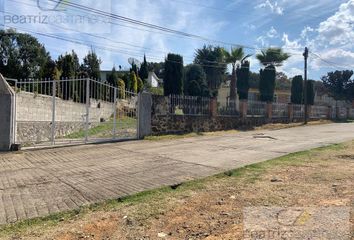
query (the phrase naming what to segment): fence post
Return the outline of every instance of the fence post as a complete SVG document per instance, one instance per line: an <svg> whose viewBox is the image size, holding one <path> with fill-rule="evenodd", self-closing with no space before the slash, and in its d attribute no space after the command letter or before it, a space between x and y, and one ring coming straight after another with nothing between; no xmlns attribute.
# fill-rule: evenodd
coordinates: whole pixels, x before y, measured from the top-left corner
<svg viewBox="0 0 354 240"><path fill-rule="evenodd" d="M266 117L268 120L272 120L273 107L273 103L269 102L267 102L266 107Z"/></svg>
<svg viewBox="0 0 354 240"><path fill-rule="evenodd" d="M211 98L210 100L209 109L209 113L211 117L216 117L217 115L217 99L215 98Z"/></svg>
<svg viewBox="0 0 354 240"><path fill-rule="evenodd" d="M114 87L114 95L113 108L114 112L113 117L113 140L117 139L116 138L116 132L117 116L117 89L118 88Z"/></svg>
<svg viewBox="0 0 354 240"><path fill-rule="evenodd" d="M51 135L51 144L54 145L55 145L55 138L56 122L55 123L56 117L56 82L53 78L52 93L52 118Z"/></svg>
<svg viewBox="0 0 354 240"><path fill-rule="evenodd" d="M328 106L327 117L328 120L331 120L332 118L332 113L333 109L332 106Z"/></svg>
<svg viewBox="0 0 354 240"><path fill-rule="evenodd" d="M312 110L312 105L308 105L307 108L307 115L309 120L311 120Z"/></svg>
<svg viewBox="0 0 354 240"><path fill-rule="evenodd" d="M88 141L89 122L89 116L90 100L90 80L88 77L86 80L86 114L85 131L85 143L89 142Z"/></svg>
<svg viewBox="0 0 354 240"><path fill-rule="evenodd" d="M138 134L138 139L143 139L144 137L152 134L152 108L153 102L151 93L145 92L143 92L138 94L138 131L137 136Z"/></svg>
<svg viewBox="0 0 354 240"><path fill-rule="evenodd" d="M288 106L288 118L289 122L293 122L294 118L293 104L291 103L289 103Z"/></svg>
<svg viewBox="0 0 354 240"><path fill-rule="evenodd" d="M350 109L351 108L347 107L347 111L346 114L347 112L346 116L347 114L346 118L347 120L350 119Z"/></svg>
<svg viewBox="0 0 354 240"><path fill-rule="evenodd" d="M241 118L245 119L247 118L248 106L248 101L246 100L241 100L240 103L240 110Z"/></svg>
<svg viewBox="0 0 354 240"><path fill-rule="evenodd" d="M15 127L16 122L15 115L15 107L16 103L15 100L16 94L13 90L8 84L1 74L0 75L0 131L0 151L8 151L14 148L14 135L16 134Z"/></svg>

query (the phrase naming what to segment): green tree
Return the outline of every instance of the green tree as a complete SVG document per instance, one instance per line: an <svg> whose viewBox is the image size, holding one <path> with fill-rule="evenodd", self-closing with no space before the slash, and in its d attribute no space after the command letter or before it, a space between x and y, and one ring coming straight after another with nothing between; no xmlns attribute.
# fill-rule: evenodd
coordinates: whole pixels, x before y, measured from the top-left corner
<svg viewBox="0 0 354 240"><path fill-rule="evenodd" d="M276 81L276 67L282 66L283 62L287 60L291 56L288 54L283 52L282 48L268 48L267 50L263 51L259 54L256 55L256 57L265 68L265 69L260 71L260 81L259 85L260 95L261 101L273 102L274 98L275 85Z"/></svg>
<svg viewBox="0 0 354 240"><path fill-rule="evenodd" d="M77 78L79 74L80 70L80 65L79 60L77 55L73 50L70 54L68 53L64 54L66 55L61 55L58 57L57 64L58 68L61 72L61 78L68 78L70 79Z"/></svg>
<svg viewBox="0 0 354 240"><path fill-rule="evenodd" d="M81 66L81 70L86 73L87 73L88 77L94 79L100 79L100 66L102 62L101 59L99 59L96 53L92 50L85 56L83 60L83 64Z"/></svg>
<svg viewBox="0 0 354 240"><path fill-rule="evenodd" d="M131 71L130 74L130 91L135 92L133 93L137 93L138 91L138 80L136 75L134 71Z"/></svg>
<svg viewBox="0 0 354 240"><path fill-rule="evenodd" d="M139 77L138 80L138 89L137 87L138 92L139 92L143 91L144 87L144 83L142 79Z"/></svg>
<svg viewBox="0 0 354 240"><path fill-rule="evenodd" d="M117 96L121 99L125 99L126 94L125 96L126 86L124 80L120 79L118 81L118 92L119 96Z"/></svg>
<svg viewBox="0 0 354 240"><path fill-rule="evenodd" d="M185 68L184 87L184 91L185 95L193 96L197 96L210 97L210 92L207 85L206 79L206 75L203 69L200 65L192 64L193 65L189 65Z"/></svg>
<svg viewBox="0 0 354 240"><path fill-rule="evenodd" d="M28 34L17 33L16 31L12 30L0 30L0 72L5 76L9 78L21 79L32 78L43 78L44 73L49 72L44 68L47 66L47 62L51 60L49 53L45 49L44 45L40 44L36 38Z"/></svg>
<svg viewBox="0 0 354 240"><path fill-rule="evenodd" d="M260 100L264 102L272 102L274 101L275 81L276 74L275 67L273 66L268 66L264 68L266 69L261 69L260 72L260 81L259 86L260 96Z"/></svg>
<svg viewBox="0 0 354 240"><path fill-rule="evenodd" d="M249 79L250 88L252 88L259 89L260 75L261 74L257 73L251 72L250 75L250 81Z"/></svg>
<svg viewBox="0 0 354 240"><path fill-rule="evenodd" d="M347 100L352 101L354 97L353 92L353 90L354 80L350 80L353 75L353 71L349 70L344 70L346 71L340 71L330 72L325 76L322 77L323 84L325 88L329 91L330 95L336 100Z"/></svg>
<svg viewBox="0 0 354 240"><path fill-rule="evenodd" d="M248 100L248 94L250 86L249 80L250 78L250 62L248 61L243 61L241 65L241 67L239 67L236 69L237 81L237 89L240 100Z"/></svg>
<svg viewBox="0 0 354 240"><path fill-rule="evenodd" d="M214 95L216 95L221 84L224 80L224 78L227 68L226 64L224 62L224 49L220 47L215 47L210 45L208 46L205 45L202 49L197 49L194 61L194 63L202 66L207 76L207 81L209 90Z"/></svg>
<svg viewBox="0 0 354 240"><path fill-rule="evenodd" d="M164 92L165 96L168 96L172 94L181 95L183 92L183 57L179 55L170 53L167 57L165 61L165 66L164 87Z"/></svg>
<svg viewBox="0 0 354 240"><path fill-rule="evenodd" d="M315 96L314 81L310 80L307 83L307 101L308 105L314 105L315 100Z"/></svg>
<svg viewBox="0 0 354 240"><path fill-rule="evenodd" d="M111 72L108 76L107 80L108 84L113 85L111 86L117 87L119 78L118 75L118 74L115 67L113 67Z"/></svg>
<svg viewBox="0 0 354 240"><path fill-rule="evenodd" d="M236 92L237 84L237 74L236 72L237 68L237 63L239 62L244 65L245 60L251 56L252 55L246 55L245 57L244 49L242 48L231 48L231 51L229 52L223 48L224 60L226 64L231 64L232 68L232 72L231 75L232 75L230 87L230 101L235 104L237 96Z"/></svg>
<svg viewBox="0 0 354 240"><path fill-rule="evenodd" d="M296 76L295 76L292 81L291 92L291 103L296 104L302 104L303 102L303 90L304 86L303 77L300 75Z"/></svg>
<svg viewBox="0 0 354 240"><path fill-rule="evenodd" d="M272 66L277 67L282 66L283 62L287 60L290 56L289 54L282 52L284 51L280 48L268 48L267 50L263 51L261 51L261 53L256 55L256 57L260 62L260 63L266 67L267 66Z"/></svg>
<svg viewBox="0 0 354 240"><path fill-rule="evenodd" d="M67 100L71 97L73 99L79 98L79 97L82 93L82 91L78 90L83 86L79 86L77 82L68 81L62 80L65 79L73 79L78 77L80 69L79 68L79 60L77 55L73 50L70 54L68 53L59 56L57 62L56 62L59 70L61 74L60 78L62 79L60 82L60 96L65 99Z"/></svg>
<svg viewBox="0 0 354 240"><path fill-rule="evenodd" d="M143 81L145 83L149 76L149 74L148 65L146 60L146 56L144 54L144 60L140 68L139 72L139 76Z"/></svg>

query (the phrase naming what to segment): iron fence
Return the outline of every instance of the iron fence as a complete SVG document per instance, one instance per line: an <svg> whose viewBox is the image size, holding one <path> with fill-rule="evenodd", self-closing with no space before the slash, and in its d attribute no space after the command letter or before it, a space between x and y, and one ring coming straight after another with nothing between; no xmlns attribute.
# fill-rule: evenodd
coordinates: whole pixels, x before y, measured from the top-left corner
<svg viewBox="0 0 354 240"><path fill-rule="evenodd" d="M289 110L288 104L278 103L273 103L272 106L272 117L275 118L287 118L288 116L288 108Z"/></svg>
<svg viewBox="0 0 354 240"><path fill-rule="evenodd" d="M293 105L293 117L298 119L300 118L304 118L305 116L305 107L304 105L294 104Z"/></svg>
<svg viewBox="0 0 354 240"><path fill-rule="evenodd" d="M258 101L248 101L247 114L247 116L252 117L265 117L266 115L266 105L268 105L264 102Z"/></svg>
<svg viewBox="0 0 354 240"><path fill-rule="evenodd" d="M315 106L311 106L311 111L310 118L317 119L326 119L328 115L329 107L327 106L323 106L313 105Z"/></svg>
<svg viewBox="0 0 354 240"><path fill-rule="evenodd" d="M24 80L6 79L14 89L15 93L15 142L21 144L26 147L35 147L49 145L55 145L85 143L106 141L120 139L133 139L137 138L137 110L138 98L137 94L96 80L88 79L63 79L59 80L41 79L28 79Z"/></svg>
<svg viewBox="0 0 354 240"><path fill-rule="evenodd" d="M354 119L354 108L350 108L349 113L349 114L348 118L353 119Z"/></svg>
<svg viewBox="0 0 354 240"><path fill-rule="evenodd" d="M348 116L348 109L344 107L337 107L338 116L336 116L340 119L344 119L348 117L347 114Z"/></svg>
<svg viewBox="0 0 354 240"><path fill-rule="evenodd" d="M169 113L173 115L209 115L210 98L191 96L173 95L169 95Z"/></svg>
<svg viewBox="0 0 354 240"><path fill-rule="evenodd" d="M236 101L231 101L228 99L224 99L226 100L218 100L217 107L217 112L218 116L240 116L240 114L238 110L239 108L239 103Z"/></svg>

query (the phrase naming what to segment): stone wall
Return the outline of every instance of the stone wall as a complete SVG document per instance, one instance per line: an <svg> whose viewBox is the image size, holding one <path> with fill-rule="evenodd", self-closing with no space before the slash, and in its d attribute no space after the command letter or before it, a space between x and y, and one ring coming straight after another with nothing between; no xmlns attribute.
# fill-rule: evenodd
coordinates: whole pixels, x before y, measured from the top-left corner
<svg viewBox="0 0 354 240"><path fill-rule="evenodd" d="M253 117L243 118L236 116L211 116L205 115L201 116L181 115L175 115L169 114L169 98L161 96L152 96L152 108L151 127L153 135L174 134L178 134L194 132L206 132L250 128L270 123L289 123L288 118L274 118L270 119L263 117ZM293 122L301 121L303 119L292 119Z"/></svg>

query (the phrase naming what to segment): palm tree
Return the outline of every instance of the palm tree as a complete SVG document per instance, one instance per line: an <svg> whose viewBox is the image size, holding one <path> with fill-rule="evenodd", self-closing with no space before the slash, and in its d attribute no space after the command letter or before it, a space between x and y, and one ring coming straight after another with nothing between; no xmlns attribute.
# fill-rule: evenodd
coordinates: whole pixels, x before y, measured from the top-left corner
<svg viewBox="0 0 354 240"><path fill-rule="evenodd" d="M224 75L226 71L226 67L223 61L224 56L224 52L223 48L217 46L213 46L209 45L209 46L204 45L202 49L197 49L195 55L194 64L198 64L202 66L207 76L207 81L209 89L214 95L217 91L222 81Z"/></svg>
<svg viewBox="0 0 354 240"><path fill-rule="evenodd" d="M280 48L268 48L267 50L263 51L259 54L256 55L256 57L265 68L260 71L260 81L259 85L260 95L261 101L269 102L273 102L274 98L274 94L276 78L276 67L282 66L283 62L288 59L290 55L286 53Z"/></svg>
<svg viewBox="0 0 354 240"><path fill-rule="evenodd" d="M287 60L290 56L290 55L284 52L283 51L281 48L268 48L266 51L262 50L261 53L256 55L256 57L260 62L260 63L266 67L268 66L272 66L277 67L282 66L282 63Z"/></svg>
<svg viewBox="0 0 354 240"><path fill-rule="evenodd" d="M237 65L240 61L241 64L245 63L243 62L252 55L247 55L245 56L244 50L241 46L241 48L232 48L230 53L224 49L223 52L224 56L224 60L226 64L231 64L232 66L232 77L230 87L230 103L235 104L237 96L237 76L236 71Z"/></svg>

